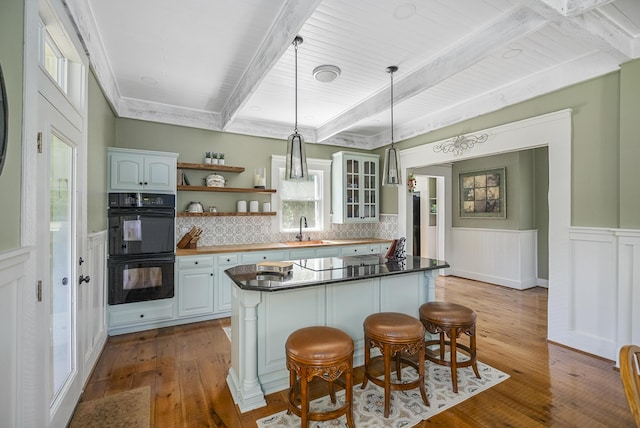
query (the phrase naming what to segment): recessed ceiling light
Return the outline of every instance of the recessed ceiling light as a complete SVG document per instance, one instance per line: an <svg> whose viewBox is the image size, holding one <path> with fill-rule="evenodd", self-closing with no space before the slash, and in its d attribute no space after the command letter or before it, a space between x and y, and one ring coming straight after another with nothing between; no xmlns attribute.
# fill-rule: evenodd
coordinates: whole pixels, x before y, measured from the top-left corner
<svg viewBox="0 0 640 428"><path fill-rule="evenodd" d="M332 65L323 65L316 67L313 71L313 75L316 80L325 83L331 82L335 80L340 76L341 72L340 68L336 66Z"/></svg>
<svg viewBox="0 0 640 428"><path fill-rule="evenodd" d="M510 49L503 53L502 58L505 59L510 59L518 56L522 54L523 53L523 49L519 49L515 48L517 49Z"/></svg>
<svg viewBox="0 0 640 428"><path fill-rule="evenodd" d="M404 20L409 18L416 13L416 8L415 4L411 3L405 3L396 7L394 11L394 17L399 20Z"/></svg>

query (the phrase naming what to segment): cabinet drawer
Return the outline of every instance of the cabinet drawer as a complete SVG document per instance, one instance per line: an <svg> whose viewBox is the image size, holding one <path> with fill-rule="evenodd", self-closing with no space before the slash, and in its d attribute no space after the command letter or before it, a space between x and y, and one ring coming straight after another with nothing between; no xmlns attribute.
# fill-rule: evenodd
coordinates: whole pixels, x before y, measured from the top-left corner
<svg viewBox="0 0 640 428"><path fill-rule="evenodd" d="M217 264L217 266L234 266L240 264L239 259L240 259L239 254L226 254L222 255L216 256Z"/></svg>
<svg viewBox="0 0 640 428"><path fill-rule="evenodd" d="M287 251L271 251L265 252L259 251L261 252L256 252L246 253L242 255L242 264L255 264L255 263L267 260L276 261L280 261L284 260L287 256Z"/></svg>
<svg viewBox="0 0 640 428"><path fill-rule="evenodd" d="M213 256L189 256L187 257L178 257L178 269L192 268L201 267L208 267L213 266Z"/></svg>
<svg viewBox="0 0 640 428"><path fill-rule="evenodd" d="M346 246L341 248L341 254L344 255L364 255L369 254L369 245L357 245L353 246Z"/></svg>
<svg viewBox="0 0 640 428"><path fill-rule="evenodd" d="M113 310L109 312L110 327L127 325L131 324L144 323L152 321L165 320L173 318L173 301L159 305L151 306L146 305L140 307L130 308L122 310Z"/></svg>

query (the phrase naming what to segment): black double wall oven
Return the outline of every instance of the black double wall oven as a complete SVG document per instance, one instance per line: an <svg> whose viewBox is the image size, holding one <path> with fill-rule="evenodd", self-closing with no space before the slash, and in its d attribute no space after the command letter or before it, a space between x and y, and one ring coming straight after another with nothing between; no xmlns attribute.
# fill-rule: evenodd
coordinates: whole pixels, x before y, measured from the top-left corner
<svg viewBox="0 0 640 428"><path fill-rule="evenodd" d="M109 253L108 264L108 304L113 305L174 297L175 229L175 195L148 193L110 193L108 204L108 249Z"/></svg>

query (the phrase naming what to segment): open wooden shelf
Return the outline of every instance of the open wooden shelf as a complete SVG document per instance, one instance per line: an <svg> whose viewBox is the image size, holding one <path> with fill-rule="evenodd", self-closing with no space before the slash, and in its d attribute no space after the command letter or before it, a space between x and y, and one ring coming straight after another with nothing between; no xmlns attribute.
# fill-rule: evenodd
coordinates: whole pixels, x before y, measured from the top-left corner
<svg viewBox="0 0 640 428"><path fill-rule="evenodd" d="M205 217L228 216L275 216L277 212L209 212L197 213L183 212L179 212L175 215L178 217Z"/></svg>
<svg viewBox="0 0 640 428"><path fill-rule="evenodd" d="M188 169L200 170L215 171L229 172L240 173L245 171L245 168L243 167L232 166L216 164L203 164L193 163L177 162L177 168Z"/></svg>
<svg viewBox="0 0 640 428"><path fill-rule="evenodd" d="M276 189L268 189L246 188L217 187L198 186L190 185L178 185L176 190L183 191L195 191L218 192L245 193L276 193Z"/></svg>

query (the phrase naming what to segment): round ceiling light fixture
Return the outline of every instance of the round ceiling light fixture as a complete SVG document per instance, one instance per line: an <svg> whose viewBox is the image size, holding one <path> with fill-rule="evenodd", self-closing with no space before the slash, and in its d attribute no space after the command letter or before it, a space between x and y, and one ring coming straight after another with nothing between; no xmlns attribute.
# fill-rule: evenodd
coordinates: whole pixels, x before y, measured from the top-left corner
<svg viewBox="0 0 640 428"><path fill-rule="evenodd" d="M313 70L313 75L316 80L324 83L328 83L333 81L337 79L341 74L341 70L339 67L332 65L320 65Z"/></svg>

